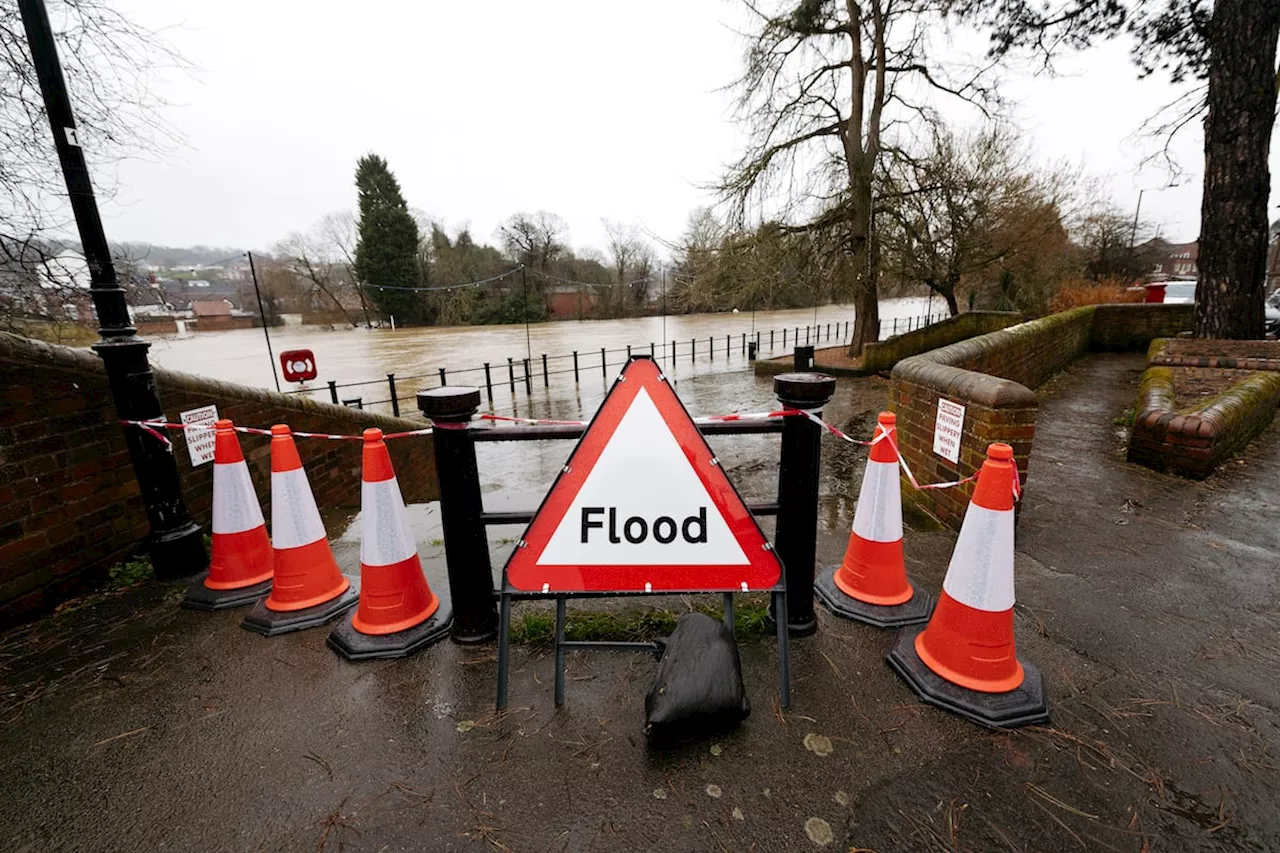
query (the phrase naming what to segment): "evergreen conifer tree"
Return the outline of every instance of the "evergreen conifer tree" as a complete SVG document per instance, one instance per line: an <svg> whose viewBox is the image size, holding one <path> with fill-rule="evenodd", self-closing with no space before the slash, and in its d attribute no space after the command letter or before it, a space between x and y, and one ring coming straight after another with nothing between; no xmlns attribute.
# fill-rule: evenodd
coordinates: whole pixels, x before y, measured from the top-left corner
<svg viewBox="0 0 1280 853"><path fill-rule="evenodd" d="M359 210L358 237L355 261L356 272L368 295L384 315L394 316L398 325L427 322L424 294L410 289L421 285L417 260L419 233L417 224L409 211L400 188L385 159L375 154L368 154L358 160L356 174Z"/></svg>

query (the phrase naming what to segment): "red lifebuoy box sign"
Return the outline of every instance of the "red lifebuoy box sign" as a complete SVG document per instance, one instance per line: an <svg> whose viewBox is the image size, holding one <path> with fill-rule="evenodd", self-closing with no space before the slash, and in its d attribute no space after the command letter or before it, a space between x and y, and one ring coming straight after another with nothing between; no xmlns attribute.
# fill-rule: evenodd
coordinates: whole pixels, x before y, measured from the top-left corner
<svg viewBox="0 0 1280 853"><path fill-rule="evenodd" d="M283 375L287 382L300 382L312 380L317 377L317 369L314 354L310 349L282 351L279 357Z"/></svg>
<svg viewBox="0 0 1280 853"><path fill-rule="evenodd" d="M765 536L657 364L647 357L630 361L597 412L506 565L509 586L529 592L589 592L742 591L771 589L780 581L781 565Z"/></svg>

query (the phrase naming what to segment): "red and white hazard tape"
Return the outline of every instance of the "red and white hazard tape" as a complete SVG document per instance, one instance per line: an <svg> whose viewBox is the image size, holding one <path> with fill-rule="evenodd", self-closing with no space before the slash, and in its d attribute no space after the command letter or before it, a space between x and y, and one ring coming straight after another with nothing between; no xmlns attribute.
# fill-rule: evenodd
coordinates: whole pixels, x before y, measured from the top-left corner
<svg viewBox="0 0 1280 853"><path fill-rule="evenodd" d="M883 440L889 440L904 474L912 487L918 490L932 490L956 487L977 480L977 472L960 480L928 484L919 483L891 435L878 424L872 440L868 441L853 438L838 428L824 421L813 412L799 409L785 409L756 413L735 413L694 418L695 423L734 422L803 416L829 433L851 444L869 447ZM205 424L174 424L158 420L150 421L127 420L121 419L120 424L136 426L170 446L169 438L159 430L214 430L215 427ZM485 413L479 416L480 420L497 421L534 425L584 426L589 422L578 420L558 420L525 418ZM432 427L383 435L384 440L430 435L434 429L465 429L467 424L437 423ZM333 440L362 440L363 436L293 431L294 437ZM270 430L235 425L237 433L271 436ZM1021 492L1019 478L1015 475L1013 486L1015 500L1020 500Z"/></svg>

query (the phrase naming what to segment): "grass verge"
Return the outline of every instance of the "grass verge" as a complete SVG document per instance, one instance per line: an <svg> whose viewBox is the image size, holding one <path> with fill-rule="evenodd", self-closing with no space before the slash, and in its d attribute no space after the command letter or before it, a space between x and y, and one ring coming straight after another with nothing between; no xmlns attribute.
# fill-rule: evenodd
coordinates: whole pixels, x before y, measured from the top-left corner
<svg viewBox="0 0 1280 853"><path fill-rule="evenodd" d="M681 615L690 612L700 612L718 619L722 616L718 605L699 602L684 610L657 608L619 612L596 610L572 612L567 616L566 635L567 640L628 641L651 641L671 635ZM735 633L738 640L754 639L774 634L774 629L768 617L768 596L738 597L735 603ZM512 619L511 640L515 643L550 647L554 641L554 613L538 610Z"/></svg>

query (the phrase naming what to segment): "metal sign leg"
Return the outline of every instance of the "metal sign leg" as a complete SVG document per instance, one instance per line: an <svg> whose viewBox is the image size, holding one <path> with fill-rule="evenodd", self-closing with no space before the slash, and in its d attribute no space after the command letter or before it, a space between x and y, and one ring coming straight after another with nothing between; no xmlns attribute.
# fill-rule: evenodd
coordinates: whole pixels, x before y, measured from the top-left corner
<svg viewBox="0 0 1280 853"><path fill-rule="evenodd" d="M733 593L723 593L723 621L725 625L729 630L731 634L735 634L735 622L734 599Z"/></svg>
<svg viewBox="0 0 1280 853"><path fill-rule="evenodd" d="M780 695L780 704L782 709L789 710L791 706L790 687L789 640L787 609L787 595L785 591L774 592L774 612L777 629L777 636L779 660Z"/></svg>
<svg viewBox="0 0 1280 853"><path fill-rule="evenodd" d="M500 616L498 662L497 689L496 709L500 711L507 709L510 632L510 621L511 599L510 595L504 592L500 598Z"/></svg>
<svg viewBox="0 0 1280 853"><path fill-rule="evenodd" d="M555 674L554 678L555 704L557 708L563 706L565 695L565 644L566 601L564 596L556 596L555 632Z"/></svg>

